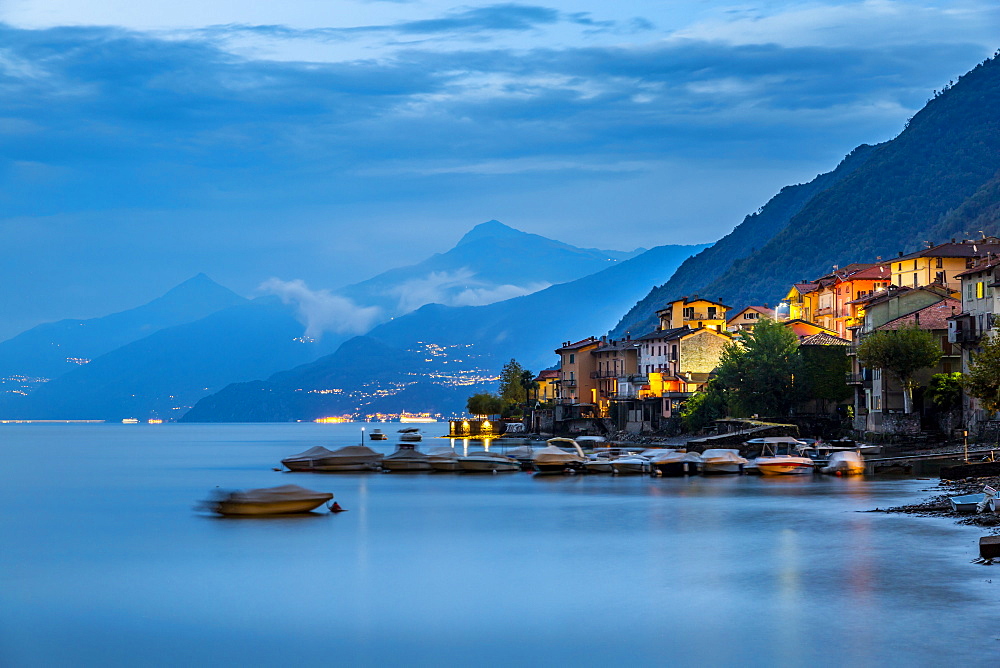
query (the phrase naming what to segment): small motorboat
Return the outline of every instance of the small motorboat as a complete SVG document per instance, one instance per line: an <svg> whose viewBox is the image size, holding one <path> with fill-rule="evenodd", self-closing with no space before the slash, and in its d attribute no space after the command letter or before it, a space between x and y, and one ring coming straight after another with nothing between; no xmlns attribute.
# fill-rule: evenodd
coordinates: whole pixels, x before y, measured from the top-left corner
<svg viewBox="0 0 1000 668"><path fill-rule="evenodd" d="M864 475L866 466L864 459L860 453L856 451L835 451L830 454L826 465L820 469L821 473L832 475Z"/></svg>
<svg viewBox="0 0 1000 668"><path fill-rule="evenodd" d="M651 458L672 451L661 449L650 449L639 453L632 453L624 454L612 460L611 464L614 474L619 475L642 474L649 473L652 469Z"/></svg>
<svg viewBox="0 0 1000 668"><path fill-rule="evenodd" d="M398 430L400 441L403 442L420 442L422 439L419 429L411 427Z"/></svg>
<svg viewBox="0 0 1000 668"><path fill-rule="evenodd" d="M951 497L949 498L949 502L954 512L966 514L976 513L980 504L984 502L987 494L981 493Z"/></svg>
<svg viewBox="0 0 1000 668"><path fill-rule="evenodd" d="M529 471L534 468L534 457L536 450L530 445L521 445L505 451L506 456L516 460L519 464L522 470Z"/></svg>
<svg viewBox="0 0 1000 668"><path fill-rule="evenodd" d="M375 428L377 429L373 429L369 436L371 440L387 440L387 436L381 429Z"/></svg>
<svg viewBox="0 0 1000 668"><path fill-rule="evenodd" d="M452 448L448 446L441 446L431 450L427 453L428 461L434 471L440 471L453 472L461 470L458 464L458 453Z"/></svg>
<svg viewBox="0 0 1000 668"><path fill-rule="evenodd" d="M383 455L363 445L347 446L331 451L322 446L316 446L306 451L282 460L282 464L291 471L300 471L327 472L377 470Z"/></svg>
<svg viewBox="0 0 1000 668"><path fill-rule="evenodd" d="M756 467L762 475L767 476L806 474L814 473L815 463L811 458L798 454L804 443L789 437L766 437L747 441L748 444L753 445L759 444L762 448L761 453L755 460Z"/></svg>
<svg viewBox="0 0 1000 668"><path fill-rule="evenodd" d="M400 444L399 448L393 453L384 457L381 463L382 468L388 471L426 471L433 470L427 454L416 450L415 446L406 444Z"/></svg>
<svg viewBox="0 0 1000 668"><path fill-rule="evenodd" d="M219 492L203 504L205 508L220 515L231 516L261 516L306 513L333 499L333 493L318 492L295 485L285 485L279 487Z"/></svg>
<svg viewBox="0 0 1000 668"><path fill-rule="evenodd" d="M587 473L613 473L614 470L612 464L613 458L608 451L603 451L588 455L588 459L584 464L584 468Z"/></svg>
<svg viewBox="0 0 1000 668"><path fill-rule="evenodd" d="M667 477L676 477L696 474L701 459L698 453L666 449L661 449L650 455L651 473L658 476Z"/></svg>
<svg viewBox="0 0 1000 668"><path fill-rule="evenodd" d="M606 447L606 438L599 436L580 436L575 439L582 449L588 449L592 450L596 448Z"/></svg>
<svg viewBox="0 0 1000 668"><path fill-rule="evenodd" d="M701 453L701 471L703 475L728 474L739 474L743 471L743 467L750 462L739 454L739 450L733 449L708 449Z"/></svg>
<svg viewBox="0 0 1000 668"><path fill-rule="evenodd" d="M539 474L550 474L580 471L584 470L587 459L579 445L575 440L561 437L549 439L547 447L534 451L534 467ZM563 449L562 445L572 450Z"/></svg>
<svg viewBox="0 0 1000 668"><path fill-rule="evenodd" d="M520 470L520 463L515 459L495 452L491 452L483 450L471 452L467 455L458 458L458 464L461 470L467 472L501 472L516 471Z"/></svg>

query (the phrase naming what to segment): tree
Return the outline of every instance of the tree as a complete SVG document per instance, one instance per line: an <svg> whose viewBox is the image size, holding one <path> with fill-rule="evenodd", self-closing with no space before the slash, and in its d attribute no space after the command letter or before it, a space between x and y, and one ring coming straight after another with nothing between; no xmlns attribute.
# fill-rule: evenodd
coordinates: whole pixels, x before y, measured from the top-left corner
<svg viewBox="0 0 1000 668"><path fill-rule="evenodd" d="M857 355L859 362L865 367L887 371L899 381L904 394L904 413L912 413L912 391L915 386L913 376L919 370L936 365L942 356L942 352L929 331L923 330L914 324L902 326L895 330L877 331L866 336L858 348Z"/></svg>
<svg viewBox="0 0 1000 668"><path fill-rule="evenodd" d="M978 399L983 408L992 413L996 413L1000 408L1000 337L992 337L982 342L980 352L972 354L968 371L963 378L963 386L969 395Z"/></svg>
<svg viewBox="0 0 1000 668"><path fill-rule="evenodd" d="M528 370L523 370L521 374L520 382L525 391L526 401L530 401L535 391L538 387L538 383L534 380L535 374Z"/></svg>
<svg viewBox="0 0 1000 668"><path fill-rule="evenodd" d="M940 412L948 412L958 407L960 403L963 376L960 372L934 374L931 378L926 396Z"/></svg>
<svg viewBox="0 0 1000 668"><path fill-rule="evenodd" d="M690 433L697 433L716 420L726 416L726 402L723 390L713 381L708 384L706 391L698 393L687 399L681 409L681 420L684 430Z"/></svg>
<svg viewBox="0 0 1000 668"><path fill-rule="evenodd" d="M800 367L795 376L796 394L802 401L816 400L818 412L824 412L827 402L839 403L852 396L852 391L846 381L846 375L850 370L850 363L846 354L846 345L809 345L799 347Z"/></svg>
<svg viewBox="0 0 1000 668"><path fill-rule="evenodd" d="M511 359L503 368L500 375L499 397L507 406L526 403L527 398L526 388L523 383L522 375L526 372L515 359Z"/></svg>
<svg viewBox="0 0 1000 668"><path fill-rule="evenodd" d="M479 393L469 397L467 404L467 409L470 414L482 416L495 416L502 412L504 405L502 400L495 395L488 393Z"/></svg>
<svg viewBox="0 0 1000 668"><path fill-rule="evenodd" d="M799 365L797 338L793 332L781 324L768 319L761 319L752 330L744 334L741 342L730 342L724 348L716 374L716 381L721 389L725 390L726 403L733 414L750 415L754 414L774 416L787 415L796 402L794 378Z"/></svg>

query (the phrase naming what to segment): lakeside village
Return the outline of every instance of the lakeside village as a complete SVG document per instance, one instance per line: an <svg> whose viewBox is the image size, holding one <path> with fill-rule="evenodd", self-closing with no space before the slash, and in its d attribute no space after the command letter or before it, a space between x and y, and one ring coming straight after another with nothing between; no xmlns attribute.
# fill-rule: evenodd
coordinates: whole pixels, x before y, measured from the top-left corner
<svg viewBox="0 0 1000 668"><path fill-rule="evenodd" d="M619 339L590 337L558 346L559 364L536 375L529 386L523 420L525 430L539 434L612 436L647 435L669 436L726 431L732 422L746 429L748 424L795 426L797 435L824 438L852 437L866 441L931 445L963 438L996 442L1000 422L991 419L1000 403L1000 353L995 352L994 313L1000 313L1000 238L987 237L977 240L952 241L885 261L850 264L793 285L776 308L753 304L738 310L706 296L692 295L667 303L657 314L660 323L653 331ZM484 397L470 398L470 412L479 413ZM501 394L510 394L501 377Z"/></svg>

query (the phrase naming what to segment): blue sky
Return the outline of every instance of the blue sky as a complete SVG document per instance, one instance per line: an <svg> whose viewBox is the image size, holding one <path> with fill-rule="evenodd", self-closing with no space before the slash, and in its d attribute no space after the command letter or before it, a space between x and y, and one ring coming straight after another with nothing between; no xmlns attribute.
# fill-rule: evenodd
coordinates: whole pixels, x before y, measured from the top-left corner
<svg viewBox="0 0 1000 668"><path fill-rule="evenodd" d="M137 305L200 271L248 296L266 279L303 280L313 288L334 288L448 248L472 225L493 218L522 229L585 246L623 249L669 243L706 243L724 234L781 188L829 170L857 144L889 140L932 93L1000 48L1000 8L994 0L928 1L615 2L477 3L340 0L250 4L237 0L163 3L140 0L17 0L0 2L0 238L3 249L0 339L44 320L98 315Z"/></svg>

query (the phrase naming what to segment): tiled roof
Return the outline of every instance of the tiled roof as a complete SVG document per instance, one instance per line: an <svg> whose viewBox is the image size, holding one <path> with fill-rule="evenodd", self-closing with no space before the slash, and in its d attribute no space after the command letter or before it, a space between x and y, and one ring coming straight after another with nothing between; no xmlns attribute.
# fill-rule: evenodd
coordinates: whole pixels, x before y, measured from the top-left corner
<svg viewBox="0 0 1000 668"><path fill-rule="evenodd" d="M800 292L800 294L807 294L814 291L820 287L818 282L807 282L805 283L799 283L793 284L793 288Z"/></svg>
<svg viewBox="0 0 1000 668"><path fill-rule="evenodd" d="M979 256L985 256L989 253L1000 254L1000 240L991 237L980 241L967 241L941 244L896 258L892 258L890 262L897 262L924 257L936 257L963 258Z"/></svg>
<svg viewBox="0 0 1000 668"><path fill-rule="evenodd" d="M948 328L947 319L951 316L960 312L963 305L959 300L948 298L937 303L891 321L877 328L879 330L894 330L904 325L911 325L919 322L919 328L927 330L943 330Z"/></svg>
<svg viewBox="0 0 1000 668"><path fill-rule="evenodd" d="M656 330L640 337L633 339L635 341L644 341L662 339L675 338L678 333L692 331L690 327L684 326L685 327L675 328L668 330Z"/></svg>
<svg viewBox="0 0 1000 668"><path fill-rule="evenodd" d="M538 381L555 378L559 378L560 371L557 369L547 369L540 372L534 380Z"/></svg>
<svg viewBox="0 0 1000 668"><path fill-rule="evenodd" d="M587 337L589 338L572 343L565 344L556 350L556 351L574 350L601 343L594 337Z"/></svg>
<svg viewBox="0 0 1000 668"><path fill-rule="evenodd" d="M851 342L845 339L823 332L805 337L800 341L800 345L850 345Z"/></svg>
<svg viewBox="0 0 1000 668"><path fill-rule="evenodd" d="M667 305L673 304L679 302L686 304L699 301L702 301L721 306L724 310L728 310L732 309L721 302L710 299L710 298L695 295L691 296L687 296L682 298L669 301ZM657 311L659 313L669 309L664 308Z"/></svg>

